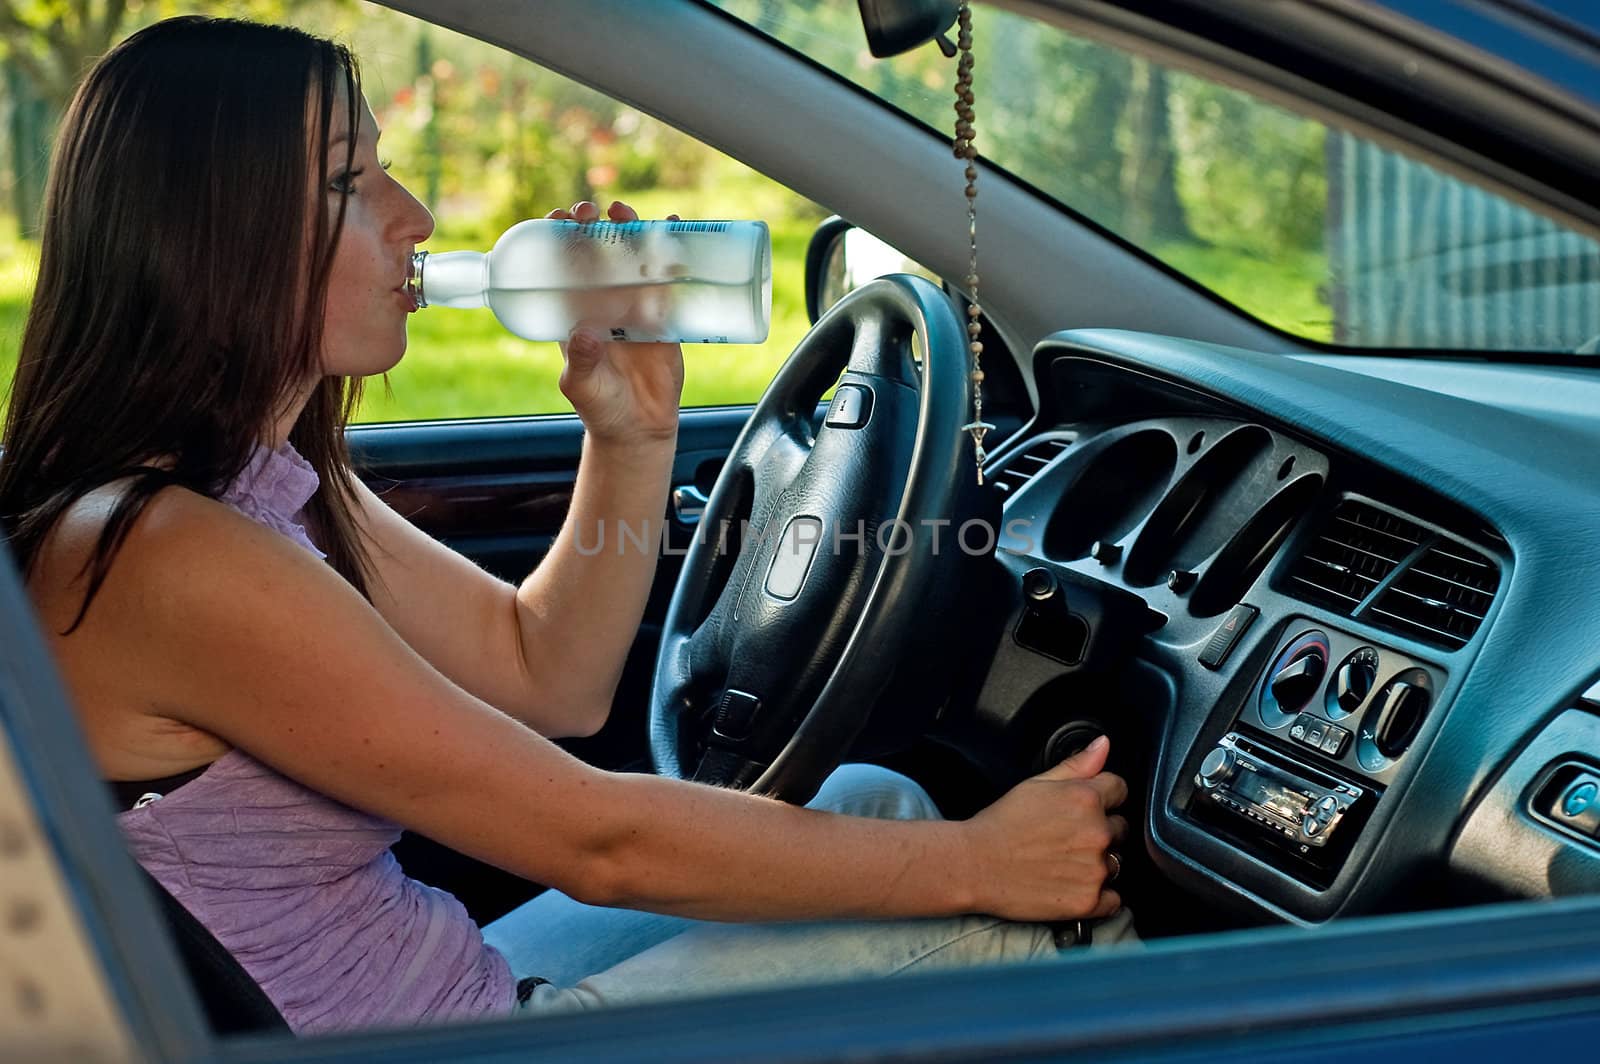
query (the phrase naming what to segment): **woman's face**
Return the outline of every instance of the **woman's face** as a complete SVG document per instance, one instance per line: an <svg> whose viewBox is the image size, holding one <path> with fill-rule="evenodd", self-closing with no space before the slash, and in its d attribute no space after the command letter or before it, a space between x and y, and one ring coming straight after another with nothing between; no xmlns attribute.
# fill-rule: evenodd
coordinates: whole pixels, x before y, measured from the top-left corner
<svg viewBox="0 0 1600 1064"><path fill-rule="evenodd" d="M405 352L407 317L416 307L405 289L410 260L415 247L432 233L434 222L428 210L385 170L378 154L379 129L364 98L360 101L353 159L346 168L347 141L351 134L343 99L335 101L323 186L330 218L336 217L341 193L348 193L342 230L332 260L323 325L322 374L365 377L392 369Z"/></svg>

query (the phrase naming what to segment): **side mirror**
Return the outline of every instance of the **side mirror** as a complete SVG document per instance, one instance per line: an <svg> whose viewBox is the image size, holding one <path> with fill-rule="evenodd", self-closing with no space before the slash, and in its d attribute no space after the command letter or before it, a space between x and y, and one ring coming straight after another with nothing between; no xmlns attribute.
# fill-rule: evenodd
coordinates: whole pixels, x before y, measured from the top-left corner
<svg viewBox="0 0 1600 1064"><path fill-rule="evenodd" d="M826 311L851 291L879 277L895 273L913 273L943 286L942 279L896 249L838 216L832 216L822 222L814 233L808 246L805 269L806 310L810 321L814 325Z"/></svg>
<svg viewBox="0 0 1600 1064"><path fill-rule="evenodd" d="M822 314L850 290L845 285L845 234L855 227L835 214L824 220L814 232L808 246L805 267L805 294L807 315L810 322L815 325Z"/></svg>

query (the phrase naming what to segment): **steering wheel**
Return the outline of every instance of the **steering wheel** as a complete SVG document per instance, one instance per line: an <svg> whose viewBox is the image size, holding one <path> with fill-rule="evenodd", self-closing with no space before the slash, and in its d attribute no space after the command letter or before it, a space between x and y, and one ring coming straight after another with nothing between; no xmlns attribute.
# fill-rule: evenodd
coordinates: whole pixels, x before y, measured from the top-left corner
<svg viewBox="0 0 1600 1064"><path fill-rule="evenodd" d="M955 579L964 550L954 520L977 491L970 438L962 429L967 416L970 365L965 327L943 290L918 276L893 275L856 289L829 310L801 341L764 393L723 466L696 529L669 607L653 679L649 721L651 751L658 774L753 790L795 802L807 801L843 758L916 631L930 623L927 609ZM839 385L822 427L813 433L814 412L822 393L837 380Z"/></svg>

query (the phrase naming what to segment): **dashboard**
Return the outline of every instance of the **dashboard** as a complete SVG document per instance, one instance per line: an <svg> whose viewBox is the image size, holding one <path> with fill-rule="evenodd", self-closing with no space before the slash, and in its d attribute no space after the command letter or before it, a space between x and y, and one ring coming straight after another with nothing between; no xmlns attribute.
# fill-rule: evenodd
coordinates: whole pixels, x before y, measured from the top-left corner
<svg viewBox="0 0 1600 1064"><path fill-rule="evenodd" d="M974 697L974 719L1006 725L1041 714L1056 730L1036 738L1047 762L1086 728L1069 706L1072 677L1117 677L1147 759L1145 833L1152 860L1177 885L1264 918L1306 923L1430 900L1430 883L1491 896L1543 896L1600 890L1600 456L1600 409L1581 405L1596 385L1576 378L1565 401L1538 386L1543 367L1383 362L1354 373L1335 360L1278 356L1126 331L1083 330L1052 335L1033 354L1040 410L989 467L1005 496L998 557L1011 587L1003 636Z"/></svg>

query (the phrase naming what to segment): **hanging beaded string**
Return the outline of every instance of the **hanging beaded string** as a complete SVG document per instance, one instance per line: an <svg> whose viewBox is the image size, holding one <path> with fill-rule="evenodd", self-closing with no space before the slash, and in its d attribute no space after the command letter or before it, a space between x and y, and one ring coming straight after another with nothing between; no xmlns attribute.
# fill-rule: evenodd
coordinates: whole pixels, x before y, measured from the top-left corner
<svg viewBox="0 0 1600 1064"><path fill-rule="evenodd" d="M977 267L976 206L977 152L974 144L975 128L971 12L969 0L962 0L958 12L958 51L955 112L957 116L953 146L954 156L965 161L967 211L969 238L969 270L966 280L969 299L967 333L973 368L970 375L973 395L973 420L961 428L973 438L978 485L984 485L983 466L986 456L983 439L994 426L983 421L982 385L984 373L981 367L981 310L978 298L979 277Z"/></svg>

